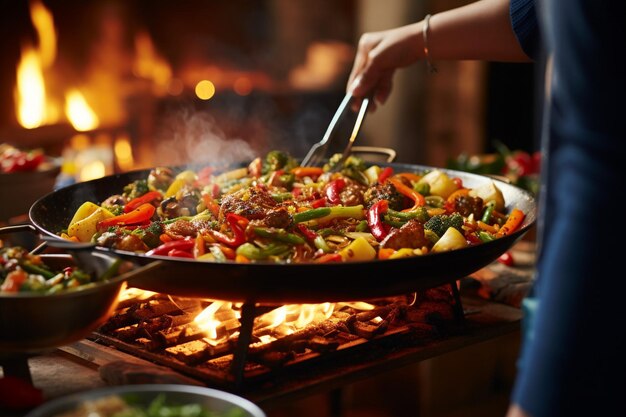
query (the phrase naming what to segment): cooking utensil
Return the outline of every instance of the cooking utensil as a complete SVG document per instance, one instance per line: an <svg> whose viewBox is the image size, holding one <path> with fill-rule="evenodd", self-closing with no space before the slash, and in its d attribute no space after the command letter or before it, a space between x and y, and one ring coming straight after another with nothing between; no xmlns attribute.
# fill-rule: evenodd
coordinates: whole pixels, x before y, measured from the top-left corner
<svg viewBox="0 0 626 417"><path fill-rule="evenodd" d="M535 222L536 201L530 193L518 187L483 176L454 170L441 169L452 177L459 177L468 188L494 181L503 193L507 212L516 206L527 214L522 227L512 234L487 243L456 250L422 256L380 261L318 264L294 264L215 262L201 262L190 259L163 257L151 257L141 254L96 246L96 251L117 255L143 265L158 261L151 273L132 279L132 286L173 295L201 297L234 301L270 304L305 303L358 300L408 293L449 283L466 276L494 261L528 231ZM29 212L31 222L44 235L60 239L57 233L66 228L78 207L85 201L100 202L135 180L147 178L150 170L139 170L75 184L50 193L34 203ZM435 169L429 166L379 162L380 167L391 166L397 172L418 172Z"/></svg>
<svg viewBox="0 0 626 417"><path fill-rule="evenodd" d="M351 93L347 93L344 97L333 117L322 139L312 146L302 161L300 166L317 166L324 160L328 147L328 143L330 139L335 139L337 135L337 130L338 122L346 115L353 97ZM360 129L363 120L370 101L369 97L364 98L358 111L352 132L347 144L342 154L342 158L335 166L341 167L341 162L347 158L351 154L351 149Z"/></svg>
<svg viewBox="0 0 626 417"><path fill-rule="evenodd" d="M190 385L158 384L142 384L138 385L128 385L102 388L78 393L56 399L44 404L28 413L26 417L54 417L78 409L87 402L101 401L107 397L116 396L129 401L145 410L158 396L163 396L166 406L193 404L201 405L212 412L216 416L265 417L266 415L258 406L246 399L231 393L210 388ZM99 413L90 409L91 413L85 412L84 415L91 414L98 415Z"/></svg>

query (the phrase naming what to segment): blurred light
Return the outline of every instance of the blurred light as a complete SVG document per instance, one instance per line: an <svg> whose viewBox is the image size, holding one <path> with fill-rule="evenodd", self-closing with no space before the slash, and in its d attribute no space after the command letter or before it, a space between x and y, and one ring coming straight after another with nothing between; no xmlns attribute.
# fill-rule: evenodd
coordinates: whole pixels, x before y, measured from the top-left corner
<svg viewBox="0 0 626 417"><path fill-rule="evenodd" d="M79 176L79 181L87 181L103 177L105 175L106 169L105 165L102 161L94 160L86 164L80 169Z"/></svg>
<svg viewBox="0 0 626 417"><path fill-rule="evenodd" d="M90 146L91 140L89 136L85 134L78 134L71 137L70 142L70 146L73 150L78 151L80 151L86 149Z"/></svg>
<svg viewBox="0 0 626 417"><path fill-rule="evenodd" d="M115 156L117 160L118 166L124 171L132 169L134 163L131 144L129 139L127 135L124 135L117 138L114 144L114 150Z"/></svg>
<svg viewBox="0 0 626 417"><path fill-rule="evenodd" d="M250 94L252 90L252 83L250 79L246 77L240 77L235 80L233 87L234 91L238 94L242 96L246 96Z"/></svg>
<svg viewBox="0 0 626 417"><path fill-rule="evenodd" d="M66 114L70 122L77 131L86 131L95 129L99 123L98 117L90 107L80 91L74 89L66 92Z"/></svg>
<svg viewBox="0 0 626 417"><path fill-rule="evenodd" d="M202 80L196 85L195 92L198 98L205 100L209 100L214 96L215 92L215 88L214 84L210 81L206 80Z"/></svg>

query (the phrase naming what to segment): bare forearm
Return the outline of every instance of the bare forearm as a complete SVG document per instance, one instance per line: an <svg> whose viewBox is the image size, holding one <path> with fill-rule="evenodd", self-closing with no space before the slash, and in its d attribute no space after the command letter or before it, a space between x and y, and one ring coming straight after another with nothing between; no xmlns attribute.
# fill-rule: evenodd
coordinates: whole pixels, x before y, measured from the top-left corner
<svg viewBox="0 0 626 417"><path fill-rule="evenodd" d="M512 29L509 11L509 0L481 0L459 8L435 14L430 20L430 30L428 36L430 59L435 60L455 60L472 59L496 61L525 62L531 60L522 50Z"/></svg>
<svg viewBox="0 0 626 417"><path fill-rule="evenodd" d="M431 61L444 60L477 60L525 62L530 60L519 44L512 28L509 9L510 5L509 0L481 0L470 4L433 15L427 32L429 57ZM348 86L356 97L362 97L374 90L377 103L384 103L391 91L393 74L399 68L405 67L425 58L425 20L416 23L384 31L367 33L361 37L349 81Z"/></svg>

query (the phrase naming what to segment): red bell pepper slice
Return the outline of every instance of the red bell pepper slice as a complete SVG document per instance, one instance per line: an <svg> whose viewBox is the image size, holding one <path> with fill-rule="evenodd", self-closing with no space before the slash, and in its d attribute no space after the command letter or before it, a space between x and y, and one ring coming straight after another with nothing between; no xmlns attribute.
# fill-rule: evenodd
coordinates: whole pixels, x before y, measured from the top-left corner
<svg viewBox="0 0 626 417"><path fill-rule="evenodd" d="M245 230L249 221L247 218L233 213L228 213L226 216L226 220L230 227L233 233L232 237L218 231L212 231L210 232L217 240L226 245L233 247L237 247L246 242L247 240Z"/></svg>
<svg viewBox="0 0 626 417"><path fill-rule="evenodd" d="M334 204L338 204L341 202L340 195L341 191L346 187L346 181L342 178L338 178L328 183L325 189L325 194L326 198L330 203Z"/></svg>
<svg viewBox="0 0 626 417"><path fill-rule="evenodd" d="M389 180L394 186L398 192L411 199L414 204L410 209L401 210L405 212L414 210L420 207L425 205L425 199L423 195L418 192L407 186L401 181L394 178L390 178Z"/></svg>
<svg viewBox="0 0 626 417"><path fill-rule="evenodd" d="M379 241L383 240L387 235L389 231L388 226L383 223L382 219L382 215L387 212L388 208L388 200L380 200L374 204L368 209L367 214L367 222L369 226L371 232L374 237Z"/></svg>
<svg viewBox="0 0 626 417"><path fill-rule="evenodd" d="M298 223L297 225L296 223L296 228L308 239L312 241L316 239L318 235L312 230L302 223Z"/></svg>
<svg viewBox="0 0 626 417"><path fill-rule="evenodd" d="M151 250L145 253L147 256L158 255L169 255L170 251L176 250L189 252L194 246L196 240L192 237L188 236L184 238L177 240L173 240L162 244Z"/></svg>
<svg viewBox="0 0 626 417"><path fill-rule="evenodd" d="M128 213L136 209L140 206L144 204L153 202L155 200L162 198L162 194L158 191L154 190L146 193L140 196L129 201L124 207L124 213Z"/></svg>
<svg viewBox="0 0 626 417"><path fill-rule="evenodd" d="M180 249L172 249L166 254L170 257L189 258L194 258L194 257L190 252Z"/></svg>
<svg viewBox="0 0 626 417"><path fill-rule="evenodd" d="M379 184L384 184L385 181L393 175L394 171L392 167L385 167L380 173L377 180Z"/></svg>
<svg viewBox="0 0 626 417"><path fill-rule="evenodd" d="M100 230L106 229L112 226L117 226L130 225L148 222L155 213L156 209L152 204L144 203L133 211L109 218L98 222L97 227Z"/></svg>
<svg viewBox="0 0 626 417"><path fill-rule="evenodd" d="M336 253L328 253L330 254L325 254L316 259L315 262L319 263L323 263L340 262L343 260L341 255Z"/></svg>
<svg viewBox="0 0 626 417"><path fill-rule="evenodd" d="M326 207L326 198L323 197L312 201L311 203L311 207L314 208Z"/></svg>

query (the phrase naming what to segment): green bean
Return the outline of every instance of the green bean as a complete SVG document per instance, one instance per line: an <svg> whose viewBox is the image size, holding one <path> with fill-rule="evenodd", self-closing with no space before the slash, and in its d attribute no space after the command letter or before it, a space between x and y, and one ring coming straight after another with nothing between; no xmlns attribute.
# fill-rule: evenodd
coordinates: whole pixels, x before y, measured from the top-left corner
<svg viewBox="0 0 626 417"><path fill-rule="evenodd" d="M481 221L488 224L490 222L492 214L495 208L495 202L493 201L489 201L486 205Z"/></svg>
<svg viewBox="0 0 626 417"><path fill-rule="evenodd" d="M256 227L252 230L254 230L255 234L262 237L268 238L279 241L292 244L302 244L306 241L301 237L295 234L289 233L282 229L275 229Z"/></svg>
<svg viewBox="0 0 626 417"><path fill-rule="evenodd" d="M327 207L322 207L320 208L313 209L302 212L296 213L293 217L294 222L297 223L305 222L311 220L327 216L331 214L331 208Z"/></svg>
<svg viewBox="0 0 626 417"><path fill-rule="evenodd" d="M20 264L25 271L30 273L39 275L43 276L46 280L52 278L57 275L57 273L46 268L48 267L35 265L28 261L24 261L20 263Z"/></svg>
<svg viewBox="0 0 626 417"><path fill-rule="evenodd" d="M492 241L496 238L493 235L487 232L483 231L481 231L478 236L481 241L485 243L488 242Z"/></svg>

